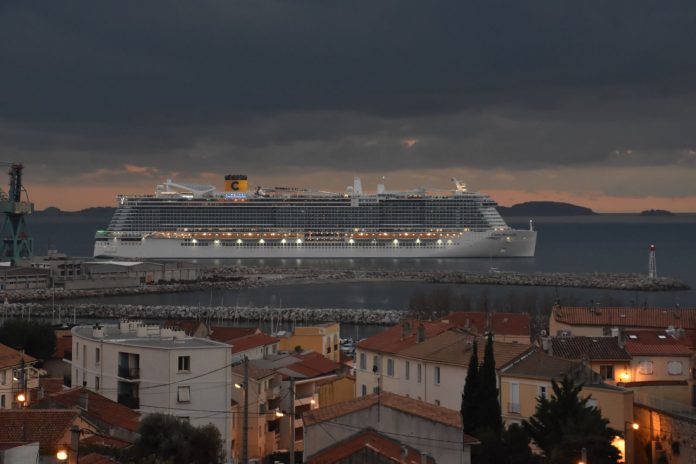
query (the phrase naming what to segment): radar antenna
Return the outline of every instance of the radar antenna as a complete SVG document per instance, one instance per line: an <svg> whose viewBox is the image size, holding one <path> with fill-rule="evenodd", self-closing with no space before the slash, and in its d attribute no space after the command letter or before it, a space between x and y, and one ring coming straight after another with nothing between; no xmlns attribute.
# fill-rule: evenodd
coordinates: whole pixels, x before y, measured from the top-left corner
<svg viewBox="0 0 696 464"><path fill-rule="evenodd" d="M467 190L466 184L453 177L452 179L451 177L451 181L455 183L456 189L456 191L461 192L466 192Z"/></svg>

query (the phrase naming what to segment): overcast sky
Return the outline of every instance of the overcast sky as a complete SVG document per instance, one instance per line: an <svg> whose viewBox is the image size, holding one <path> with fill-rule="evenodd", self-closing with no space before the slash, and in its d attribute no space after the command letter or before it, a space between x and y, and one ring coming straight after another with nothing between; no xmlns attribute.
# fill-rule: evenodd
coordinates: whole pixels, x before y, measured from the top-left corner
<svg viewBox="0 0 696 464"><path fill-rule="evenodd" d="M67 209L113 204L116 193L149 192L166 177L221 185L224 173L248 173L252 185L283 184L343 190L359 174L368 189L386 174L388 188L447 187L453 174L505 205L536 199L570 201L602 211L629 211L655 207L696 212L696 1L564 1L560 0L424 1L403 0L154 1L141 2L0 0L0 159L25 163L27 188L38 207L56 206Z"/></svg>

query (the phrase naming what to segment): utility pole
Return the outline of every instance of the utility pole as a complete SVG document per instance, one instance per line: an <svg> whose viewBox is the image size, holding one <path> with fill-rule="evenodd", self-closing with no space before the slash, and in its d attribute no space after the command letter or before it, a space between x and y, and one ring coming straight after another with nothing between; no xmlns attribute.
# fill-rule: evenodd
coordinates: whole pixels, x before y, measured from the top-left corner
<svg viewBox="0 0 696 464"><path fill-rule="evenodd" d="M73 425L70 430L71 434L71 441L69 457L69 464L77 464L79 461L79 447L80 429L77 425Z"/></svg>
<svg viewBox="0 0 696 464"><path fill-rule="evenodd" d="M249 424L248 426L249 412L248 410L249 402L248 396L249 392L249 368L248 359L245 355L243 362L244 368L243 393L244 397L243 410L243 422L242 455L242 464L248 464L248 444Z"/></svg>
<svg viewBox="0 0 696 464"><path fill-rule="evenodd" d="M294 377L290 377L290 400L291 404L290 427L290 444L289 449L290 453L289 458L289 464L295 464L295 395L295 381Z"/></svg>

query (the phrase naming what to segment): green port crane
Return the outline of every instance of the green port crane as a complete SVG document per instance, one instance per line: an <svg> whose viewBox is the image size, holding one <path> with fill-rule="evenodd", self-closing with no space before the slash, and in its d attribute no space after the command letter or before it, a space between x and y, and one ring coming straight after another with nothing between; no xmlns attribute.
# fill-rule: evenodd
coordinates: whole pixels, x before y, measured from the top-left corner
<svg viewBox="0 0 696 464"><path fill-rule="evenodd" d="M32 213L34 208L33 203L29 202L28 194L22 184L22 177L23 165L19 163L0 162L0 165L9 166L9 188L7 193L0 191L0 211L4 216L2 227L0 231L0 260L6 261L10 260L13 265L22 259L30 258L33 254L33 239L29 233L26 221L26 216ZM22 194L24 190L26 200L22 202Z"/></svg>

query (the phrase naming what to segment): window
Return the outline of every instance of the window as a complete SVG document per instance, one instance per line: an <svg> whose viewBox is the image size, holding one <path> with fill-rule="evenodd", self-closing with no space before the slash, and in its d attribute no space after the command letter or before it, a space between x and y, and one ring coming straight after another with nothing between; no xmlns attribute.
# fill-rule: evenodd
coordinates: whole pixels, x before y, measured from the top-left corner
<svg viewBox="0 0 696 464"><path fill-rule="evenodd" d="M178 359L178 371L183 372L181 371L190 372L190 356L179 356Z"/></svg>
<svg viewBox="0 0 696 464"><path fill-rule="evenodd" d="M7 370L3 370L2 373L2 378L1 376L2 381L1 381L3 385L7 383Z"/></svg>
<svg viewBox="0 0 696 464"><path fill-rule="evenodd" d="M600 374L603 380L614 380L614 366L612 365L601 365L600 368Z"/></svg>
<svg viewBox="0 0 696 464"><path fill-rule="evenodd" d="M259 414L266 414L267 410L267 408L266 403L260 403L259 406Z"/></svg>
<svg viewBox="0 0 696 464"><path fill-rule="evenodd" d="M3 395L0 395L0 408L4 409L6 406L6 397L3 393Z"/></svg>
<svg viewBox="0 0 696 464"><path fill-rule="evenodd" d="M435 374L434 383L437 385L441 384L440 383L440 367L435 367Z"/></svg>
<svg viewBox="0 0 696 464"><path fill-rule="evenodd" d="M545 386L539 386L538 391L538 397L541 398L547 398L547 387Z"/></svg>
<svg viewBox="0 0 696 464"><path fill-rule="evenodd" d="M638 369L640 374L645 375L652 375L653 373L653 365L652 361L642 361L639 363L639 367Z"/></svg>
<svg viewBox="0 0 696 464"><path fill-rule="evenodd" d="M373 355L373 371L374 373L378 373L380 371L379 364L379 357L375 355L374 357Z"/></svg>
<svg viewBox="0 0 696 464"><path fill-rule="evenodd" d="M366 369L366 357L365 353L360 353L359 369L364 370Z"/></svg>
<svg viewBox="0 0 696 464"><path fill-rule="evenodd" d="M392 358L388 358L387 363L387 375L394 377L394 361Z"/></svg>
<svg viewBox="0 0 696 464"><path fill-rule="evenodd" d="M519 383L511 383L510 386L508 409L508 412L520 414L519 386Z"/></svg>
<svg viewBox="0 0 696 464"><path fill-rule="evenodd" d="M683 366L681 361L669 361L667 364L667 370L669 375L681 375L683 372Z"/></svg>
<svg viewBox="0 0 696 464"><path fill-rule="evenodd" d="M419 364L417 366L417 382L420 383L421 383L422 379L422 366L423 365Z"/></svg>
<svg viewBox="0 0 696 464"><path fill-rule="evenodd" d="M76 343L76 347L75 354L76 360L79 360L79 342Z"/></svg>
<svg viewBox="0 0 696 464"><path fill-rule="evenodd" d="M367 389L366 385L363 384L361 387L361 396L366 396L367 394Z"/></svg>
<svg viewBox="0 0 696 464"><path fill-rule="evenodd" d="M435 405L440 406L440 400L435 400L434 403Z"/></svg>
<svg viewBox="0 0 696 464"><path fill-rule="evenodd" d="M177 401L181 403L186 403L190 402L190 387L188 386L179 386L177 390Z"/></svg>
<svg viewBox="0 0 696 464"><path fill-rule="evenodd" d="M95 377L95 390L98 391L100 390L100 377L96 376L98 377Z"/></svg>
<svg viewBox="0 0 696 464"><path fill-rule="evenodd" d="M99 365L100 363L100 348L96 348L95 351L95 364Z"/></svg>
<svg viewBox="0 0 696 464"><path fill-rule="evenodd" d="M406 380L410 380L410 362L406 361L405 364L405 378Z"/></svg>

